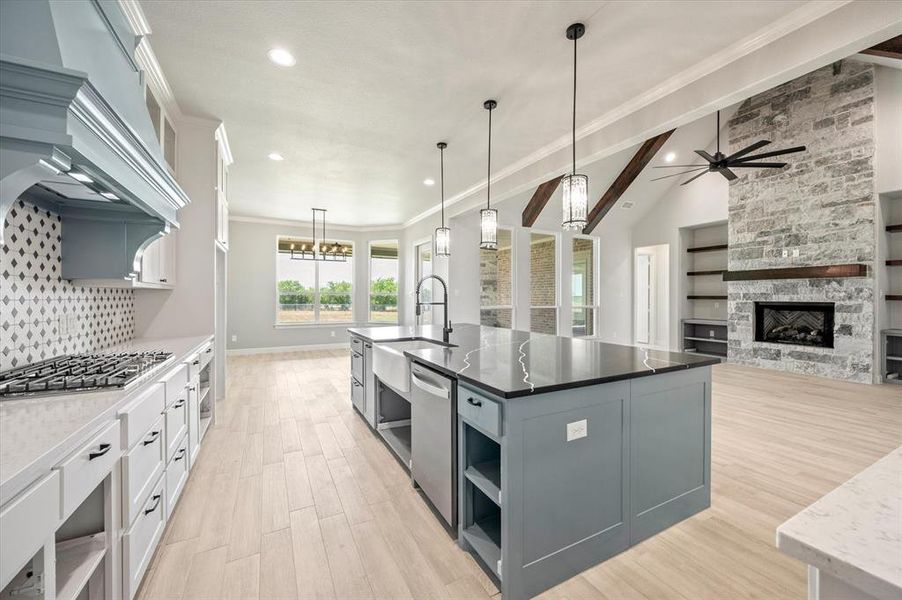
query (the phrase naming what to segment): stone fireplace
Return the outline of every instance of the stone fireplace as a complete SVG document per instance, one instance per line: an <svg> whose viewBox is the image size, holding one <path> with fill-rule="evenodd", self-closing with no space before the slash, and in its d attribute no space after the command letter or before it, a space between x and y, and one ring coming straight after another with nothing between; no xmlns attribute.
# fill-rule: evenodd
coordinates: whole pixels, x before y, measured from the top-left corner
<svg viewBox="0 0 902 600"><path fill-rule="evenodd" d="M755 302L755 341L801 346L828 348L834 348L834 327L835 303L773 302Z"/></svg>
<svg viewBox="0 0 902 600"><path fill-rule="evenodd" d="M869 64L845 59L838 70L827 66L744 101L729 123L729 144L733 151L763 138L773 143L763 151L805 144L807 152L787 156L788 167L777 170L743 169L737 180L730 182L728 222L729 236L728 271L767 270L762 278L728 282L728 360L735 363L867 383L874 383L875 283L873 273L877 247L874 166L874 67ZM865 264L864 272L851 277L779 278L779 269L847 264Z"/></svg>

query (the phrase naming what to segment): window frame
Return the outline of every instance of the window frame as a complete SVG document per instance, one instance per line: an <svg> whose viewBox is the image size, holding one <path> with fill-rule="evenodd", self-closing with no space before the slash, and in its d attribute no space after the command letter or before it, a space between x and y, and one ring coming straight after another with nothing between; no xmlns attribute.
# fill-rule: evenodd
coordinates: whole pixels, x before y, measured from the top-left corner
<svg viewBox="0 0 902 600"><path fill-rule="evenodd" d="M278 247L280 238L299 239L309 239L303 234L276 234L275 239L274 265L275 269L274 286L274 329L289 328L329 327L337 325L357 324L354 315L355 308L356 270L353 261L357 255L356 244L353 240L335 239L329 241L351 246L351 276L350 305L351 319L339 321L320 321L321 300L320 277L320 264L324 261L314 261L314 320L309 322L284 322L279 320L279 267L278 262L279 252ZM324 242L314 236L314 246L317 248Z"/></svg>
<svg viewBox="0 0 902 600"><path fill-rule="evenodd" d="M384 325L391 326L392 324L397 325L400 323L400 315L401 311L400 302L401 294L400 290L401 272L401 248L400 239L396 239L373 240L368 241L367 266L367 317L366 322L370 325ZM397 272L396 279L398 286L398 291L396 295L396 317L394 323L385 321L372 321L372 249L373 245L387 244L392 242L397 246L398 256L396 261L397 265Z"/></svg>
<svg viewBox="0 0 902 600"><path fill-rule="evenodd" d="M545 235L553 237L555 242L555 255L554 259L555 271L553 280L555 281L555 305L533 305L531 295L530 295L528 308L529 312L529 331L535 333L532 328L532 309L537 308L551 308L555 309L555 331L552 335L560 335L562 328L562 289L562 237L561 232L555 231L535 229L530 228L529 231L530 236L528 241L529 257L529 270L530 292L532 284L532 272L531 249L533 241L533 234ZM568 321L572 320L572 314L568 319Z"/></svg>
<svg viewBox="0 0 902 600"><path fill-rule="evenodd" d="M413 273L414 277L412 295L414 296L411 303L414 310L414 325L431 325L435 323L433 305L426 305L421 308L421 313L418 317L416 314L416 301L415 294L417 284L423 275L420 273L420 248L424 246L428 247L430 254L431 273L435 273L435 258L433 240L429 237L414 241L412 245ZM428 312L429 323L422 323L422 317ZM434 280L429 283L431 293L434 293Z"/></svg>
<svg viewBox="0 0 902 600"><path fill-rule="evenodd" d="M517 313L514 300L517 292L517 279L516 275L517 271L516 231L514 228L502 227L498 227L498 231L508 231L510 235L511 257L510 298L511 305L492 305L486 306L482 305L482 274L480 269L479 278L479 308L480 326L482 323L482 310L510 310L511 318L511 330L516 329L516 323Z"/></svg>
<svg viewBox="0 0 902 600"><path fill-rule="evenodd" d="M598 330L599 312L599 295L600 255L599 257L600 242L599 238L594 236L582 234L573 234L570 238L570 275L567 288L571 296L571 301L568 332L569 331L571 337L585 337L590 338L596 336ZM577 305L572 303L572 289L574 272L573 265L573 241L577 239L588 240L592 242L592 263L590 266L592 274L592 304L587 304ZM573 333L573 314L576 309L592 309L592 335L576 336Z"/></svg>

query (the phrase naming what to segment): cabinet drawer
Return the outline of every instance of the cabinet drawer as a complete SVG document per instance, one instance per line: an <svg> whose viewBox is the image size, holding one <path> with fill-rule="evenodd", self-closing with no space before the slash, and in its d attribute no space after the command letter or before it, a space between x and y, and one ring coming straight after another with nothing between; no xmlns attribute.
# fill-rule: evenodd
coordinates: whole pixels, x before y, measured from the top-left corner
<svg viewBox="0 0 902 600"><path fill-rule="evenodd" d="M59 472L53 471L14 498L0 509L0 531L2 535L0 546L0 589L4 588L10 581L43 545L50 534L57 529L60 522L60 479Z"/></svg>
<svg viewBox="0 0 902 600"><path fill-rule="evenodd" d="M352 404L356 409L362 413L364 410L364 392L365 392L363 384L359 382L352 377L351 380L351 398Z"/></svg>
<svg viewBox="0 0 902 600"><path fill-rule="evenodd" d="M116 465L121 455L121 436L118 420L111 423L85 445L70 456L57 467L60 473L62 496L62 519L66 519L111 471Z"/></svg>
<svg viewBox="0 0 902 600"><path fill-rule="evenodd" d="M166 506L166 519L170 518L186 482L188 477L189 470L188 465L189 461L188 452L188 440L187 436L183 436L170 462L168 463L165 474L167 499Z"/></svg>
<svg viewBox="0 0 902 600"><path fill-rule="evenodd" d="M200 362L199 366L202 370L206 365L210 363L213 358L214 350L212 342L201 349L199 353L199 358Z"/></svg>
<svg viewBox="0 0 902 600"><path fill-rule="evenodd" d="M188 430L188 413L187 396L188 392L184 387L178 399L165 410L165 426L166 452L165 457L167 461L171 460L177 450L182 437L184 437Z"/></svg>
<svg viewBox="0 0 902 600"><path fill-rule="evenodd" d="M146 391L120 411L120 419L122 423L122 449L129 449L143 437L159 418L165 409L165 386L160 383L155 383Z"/></svg>
<svg viewBox="0 0 902 600"><path fill-rule="evenodd" d="M196 383L199 378L199 374L201 367L200 354L199 352L189 356L185 363L188 371L187 375L189 383L193 382Z"/></svg>
<svg viewBox="0 0 902 600"><path fill-rule="evenodd" d="M150 493L152 488L165 468L164 451L165 438L164 425L164 419L161 415L157 421L137 444L122 458L122 471L123 527L127 527L135 519Z"/></svg>
<svg viewBox="0 0 902 600"><path fill-rule="evenodd" d="M501 408L500 404L484 396L465 387L459 386L458 413L466 420L477 427L496 437L501 437Z"/></svg>
<svg viewBox="0 0 902 600"><path fill-rule="evenodd" d="M188 382L189 371L186 364L181 364L170 371L159 380L165 386L165 402L166 406L170 406L177 400L183 396L184 389Z"/></svg>
<svg viewBox="0 0 902 600"><path fill-rule="evenodd" d="M165 524L165 477L160 477L146 501L140 505L135 523L126 531L122 538L124 597L129 599L133 598L140 584L163 532Z"/></svg>
<svg viewBox="0 0 902 600"><path fill-rule="evenodd" d="M357 337L351 337L350 341L352 353L356 353L361 354L363 353L363 340Z"/></svg>
<svg viewBox="0 0 902 600"><path fill-rule="evenodd" d="M351 357L351 370L353 378L361 383L363 382L364 364L364 358L362 353L352 352Z"/></svg>

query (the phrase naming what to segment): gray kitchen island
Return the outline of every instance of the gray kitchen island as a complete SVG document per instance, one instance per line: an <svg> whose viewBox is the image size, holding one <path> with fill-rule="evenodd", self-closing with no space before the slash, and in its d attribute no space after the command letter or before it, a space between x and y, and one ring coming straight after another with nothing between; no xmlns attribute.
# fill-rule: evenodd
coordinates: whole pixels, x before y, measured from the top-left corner
<svg viewBox="0 0 902 600"><path fill-rule="evenodd" d="M380 397L394 406L400 395L414 407L402 422L413 450L396 451L440 516L453 526L460 546L473 554L509 599L529 598L710 506L711 367L718 359L467 324L456 324L447 345L442 343L441 327L352 328L352 394L376 403L369 412L365 402L355 400L355 406L377 430L393 432L383 436L391 446L399 429L380 420ZM372 374L372 349L383 344L400 348L412 365L410 395L384 384ZM424 469L444 447L454 448L449 472ZM436 423L426 419L422 403L436 404L453 419ZM438 496L437 489L454 490L452 503ZM430 344L395 344L415 340L435 342ZM423 400L421 390L436 390Z"/></svg>

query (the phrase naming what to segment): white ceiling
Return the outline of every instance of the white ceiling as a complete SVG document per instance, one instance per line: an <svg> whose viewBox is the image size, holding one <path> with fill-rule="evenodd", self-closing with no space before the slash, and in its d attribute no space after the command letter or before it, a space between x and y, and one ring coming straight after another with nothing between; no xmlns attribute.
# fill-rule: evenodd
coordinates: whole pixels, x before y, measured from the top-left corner
<svg viewBox="0 0 902 600"><path fill-rule="evenodd" d="M806 3L802 1L741 2L725 1L619 2L349 2L171 1L143 0L142 5L153 31L150 41L183 112L225 121L235 159L231 172L231 207L234 214L287 219L309 219L311 206L328 208L330 224L379 225L403 223L438 203L438 187L424 187L423 178L439 179L437 141L446 139L446 198L485 179L486 112L481 103L490 96L500 102L493 116L493 171L502 169L562 137L570 130L572 43L563 38L566 25L578 20L587 24L587 34L580 42L579 125L594 119L736 42L769 26ZM277 45L293 52L298 65L287 69L271 64L265 53ZM286 158L278 163L266 158L274 150Z"/></svg>

